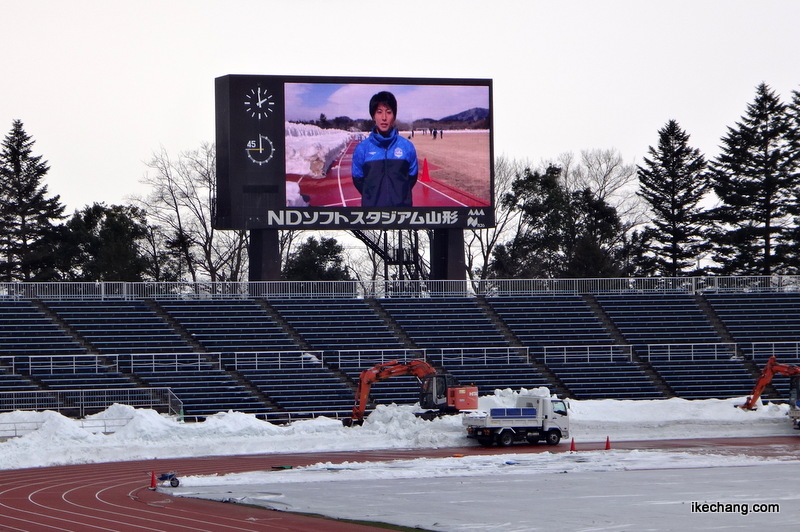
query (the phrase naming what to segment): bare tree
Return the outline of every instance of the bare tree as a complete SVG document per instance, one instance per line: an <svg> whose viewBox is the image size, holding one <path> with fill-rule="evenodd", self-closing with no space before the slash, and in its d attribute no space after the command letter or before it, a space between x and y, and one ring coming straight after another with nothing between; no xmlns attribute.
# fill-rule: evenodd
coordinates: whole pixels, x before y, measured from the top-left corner
<svg viewBox="0 0 800 532"><path fill-rule="evenodd" d="M616 149L592 149L582 151L579 162L571 152L560 155L553 165L561 168L565 186L571 192L589 189L594 197L605 202L615 208L625 227L630 228L643 223L645 208L637 194L638 186L637 166L632 163L625 163L621 154Z"/></svg>
<svg viewBox="0 0 800 532"><path fill-rule="evenodd" d="M298 230L285 230L279 232L279 243L278 241L281 264L285 265L291 253L295 250L296 242L302 235L304 231Z"/></svg>
<svg viewBox="0 0 800 532"><path fill-rule="evenodd" d="M141 181L152 188L146 198L139 198L135 200L145 209L151 221L167 235L167 244L180 259L181 269L193 283L199 280L222 281L238 281L244 278L246 270L247 235L245 231L216 231L212 224L212 206L215 192L216 170L216 152L213 144L203 143L199 149L182 153L175 160L164 150L156 154L147 165L150 170Z"/></svg>
<svg viewBox="0 0 800 532"><path fill-rule="evenodd" d="M345 241L349 243L345 247L345 261L353 277L359 281L365 288L374 281L382 277L383 273L383 262L377 251L365 245L352 236Z"/></svg>
<svg viewBox="0 0 800 532"><path fill-rule="evenodd" d="M492 228L465 231L466 249L466 262L468 278L472 280L479 279L487 279L489 271L488 267L493 252L497 244L509 240L511 236L517 229L518 213L503 203L502 198L511 191L511 186L516 177L523 172L528 165L523 161L517 161L501 156L495 160L494 172L495 208L495 217L496 225Z"/></svg>

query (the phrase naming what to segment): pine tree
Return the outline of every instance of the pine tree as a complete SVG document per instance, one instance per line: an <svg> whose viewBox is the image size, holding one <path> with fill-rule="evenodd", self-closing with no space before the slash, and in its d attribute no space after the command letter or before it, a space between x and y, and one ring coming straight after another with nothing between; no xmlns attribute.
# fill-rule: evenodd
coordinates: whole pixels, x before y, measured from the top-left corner
<svg viewBox="0 0 800 532"><path fill-rule="evenodd" d="M492 259L491 266L492 276L496 278L518 278L555 277L559 275L563 267L564 259L562 244L565 240L566 216L569 209L569 194L561 183L561 168L550 165L544 173L526 168L512 183L511 190L502 200L504 207L520 213L516 235L510 241L497 247Z"/></svg>
<svg viewBox="0 0 800 532"><path fill-rule="evenodd" d="M650 250L655 257L653 273L674 277L683 274L697 272L696 262L710 248L704 223L705 215L700 203L709 189L708 177L705 173L707 164L699 150L688 145L689 136L675 120L670 120L659 132L658 148L649 147L649 157L644 157L644 166L637 167L640 186L638 194L648 203L652 212L651 227L647 234L650 241Z"/></svg>
<svg viewBox="0 0 800 532"><path fill-rule="evenodd" d="M779 251L785 259L787 266L787 274L800 274L800 176L795 179L795 186L793 198L788 209L793 218L791 226L786 235L786 242L779 247ZM787 112L789 123L789 128L787 132L787 139L790 151L796 155L800 154L800 91L794 90L792 94L792 100L788 106ZM800 170L800 161L796 161L795 171Z"/></svg>
<svg viewBox="0 0 800 532"><path fill-rule="evenodd" d="M622 271L618 260L620 250L616 244L623 236L622 225L616 209L587 189L571 192L568 216L568 236L562 243L565 253L565 262L560 276L580 278L599 277L619 277Z"/></svg>
<svg viewBox="0 0 800 532"><path fill-rule="evenodd" d="M0 278L6 281L47 281L56 278L53 251L58 229L53 223L62 218L64 209L59 196L48 197L47 186L41 183L50 168L41 156L32 154L33 140L25 131L21 120L14 120L11 132L4 138L0 158Z"/></svg>
<svg viewBox="0 0 800 532"><path fill-rule="evenodd" d="M283 271L284 280L309 281L339 281L352 280L344 263L343 246L338 243L335 238L322 238L318 241L315 237L309 237L305 242L301 244L289 257Z"/></svg>
<svg viewBox="0 0 800 532"><path fill-rule="evenodd" d="M769 87L762 83L757 88L756 98L747 108L747 113L735 127L729 127L727 135L722 140L722 152L711 166L711 177L714 190L722 204L711 212L717 225L713 239L716 253L714 258L720 265L719 272L724 274L765 275L786 272L786 265L780 250L785 249L786 227L797 181L797 152L792 150L788 137L790 128L786 107Z"/></svg>
<svg viewBox="0 0 800 532"><path fill-rule="evenodd" d="M65 224L62 238L57 247L57 262L63 278L78 281L142 281L147 264L141 250L149 231L147 226L144 212L136 207L96 203L75 213L71 219Z"/></svg>
<svg viewBox="0 0 800 532"><path fill-rule="evenodd" d="M619 248L623 232L617 210L587 188L569 192L561 181L561 168L550 165L544 173L527 169L512 183L512 191L503 198L503 204L519 213L519 226L513 239L496 247L492 257L491 268L492 276L496 278L575 277L604 277L620 275Z"/></svg>

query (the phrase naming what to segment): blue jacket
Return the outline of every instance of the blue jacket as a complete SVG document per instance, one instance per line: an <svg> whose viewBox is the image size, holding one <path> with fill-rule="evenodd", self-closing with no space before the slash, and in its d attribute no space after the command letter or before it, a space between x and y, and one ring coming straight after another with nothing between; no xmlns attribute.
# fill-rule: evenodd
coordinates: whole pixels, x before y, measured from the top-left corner
<svg viewBox="0 0 800 532"><path fill-rule="evenodd" d="M388 137L384 137L375 130L357 146L353 154L351 175L356 189L362 194L362 207L412 207L412 188L417 183L418 166L416 150L412 142L398 134L394 128Z"/></svg>

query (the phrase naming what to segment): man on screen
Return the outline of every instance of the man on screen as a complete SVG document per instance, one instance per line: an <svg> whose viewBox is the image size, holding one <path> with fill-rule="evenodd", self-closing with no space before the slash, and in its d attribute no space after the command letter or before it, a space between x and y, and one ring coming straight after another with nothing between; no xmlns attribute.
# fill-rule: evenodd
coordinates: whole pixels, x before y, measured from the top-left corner
<svg viewBox="0 0 800 532"><path fill-rule="evenodd" d="M412 207L412 190L417 181L418 167L416 151L412 142L399 135L395 127L397 108L397 101L393 94L383 90L372 97L369 104L369 112L375 124L370 136L359 144L354 151L351 172L354 185L362 196L361 207Z"/></svg>

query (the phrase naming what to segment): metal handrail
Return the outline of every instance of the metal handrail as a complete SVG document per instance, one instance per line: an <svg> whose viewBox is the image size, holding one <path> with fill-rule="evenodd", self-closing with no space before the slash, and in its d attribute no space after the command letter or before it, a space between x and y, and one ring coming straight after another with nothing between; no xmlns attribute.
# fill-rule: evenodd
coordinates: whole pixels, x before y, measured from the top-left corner
<svg viewBox="0 0 800 532"><path fill-rule="evenodd" d="M769 276L721 276L555 279L428 280L304 281L180 282L10 282L0 283L0 299L86 300L135 299L229 299L263 298L274 299L286 298L299 299L363 298L367 297L384 298L399 297L410 298L461 297L485 296L490 297L506 297L520 295L653 293L679 293L688 294L711 293L798 292L800 288L800 275L773 275Z"/></svg>
<svg viewBox="0 0 800 532"><path fill-rule="evenodd" d="M74 417L85 417L87 411L107 408L116 403L123 404L134 407L149 408L153 409L166 408L169 415L176 416L181 416L183 411L183 403L170 388L152 388L130 387L132 388L94 389L70 389L56 390L0 392L0 411L29 410L48 410L75 413Z"/></svg>
<svg viewBox="0 0 800 532"><path fill-rule="evenodd" d="M646 344L638 345L635 347L643 349L643 357L649 361L654 357L658 355L665 355L668 362L674 359L688 359L692 362L696 358L705 358L709 355L713 355L715 361L721 358L728 359L738 354L736 343L665 343L661 344Z"/></svg>

